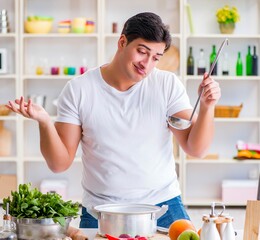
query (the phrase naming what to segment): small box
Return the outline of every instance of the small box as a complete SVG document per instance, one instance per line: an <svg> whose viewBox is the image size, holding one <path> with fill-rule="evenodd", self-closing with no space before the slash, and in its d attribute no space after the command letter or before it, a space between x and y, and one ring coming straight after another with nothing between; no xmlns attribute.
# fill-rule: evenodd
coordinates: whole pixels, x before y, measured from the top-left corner
<svg viewBox="0 0 260 240"><path fill-rule="evenodd" d="M67 196L67 181L65 180L43 180L40 185L40 190L42 193L53 192L54 192L60 195L64 200Z"/></svg>
<svg viewBox="0 0 260 240"><path fill-rule="evenodd" d="M11 196L11 191L16 191L17 189L17 176L15 175L0 175L0 199L7 198L9 196Z"/></svg>
<svg viewBox="0 0 260 240"><path fill-rule="evenodd" d="M257 191L258 181L256 180L223 180L222 183L222 201L225 203L237 204L241 204L246 205L247 201L250 200L256 200L257 196Z"/></svg>

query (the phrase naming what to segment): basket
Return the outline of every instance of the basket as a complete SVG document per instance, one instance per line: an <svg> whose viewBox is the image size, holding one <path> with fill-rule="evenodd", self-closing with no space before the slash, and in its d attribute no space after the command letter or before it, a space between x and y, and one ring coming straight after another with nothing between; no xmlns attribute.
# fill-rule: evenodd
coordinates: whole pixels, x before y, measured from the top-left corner
<svg viewBox="0 0 260 240"><path fill-rule="evenodd" d="M236 118L238 117L241 110L243 106L243 104L242 104L238 106L227 106L219 105L215 107L215 117L232 118Z"/></svg>
<svg viewBox="0 0 260 240"><path fill-rule="evenodd" d="M0 103L0 116L6 116L10 114L11 110L9 109L4 105L1 105Z"/></svg>

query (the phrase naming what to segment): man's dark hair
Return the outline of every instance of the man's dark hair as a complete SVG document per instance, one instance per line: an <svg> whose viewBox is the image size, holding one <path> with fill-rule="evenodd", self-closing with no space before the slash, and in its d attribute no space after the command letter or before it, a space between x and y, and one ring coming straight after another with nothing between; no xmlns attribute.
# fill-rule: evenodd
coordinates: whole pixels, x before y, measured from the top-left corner
<svg viewBox="0 0 260 240"><path fill-rule="evenodd" d="M161 18L157 15L153 13L149 12L144 12L136 15L128 19L125 23L122 32L126 37L128 41L128 44L134 40L138 38L141 38L148 41L155 42L159 42L157 43L163 42L166 44L165 51L170 47L171 43L171 36L169 32L168 27L163 23Z"/></svg>

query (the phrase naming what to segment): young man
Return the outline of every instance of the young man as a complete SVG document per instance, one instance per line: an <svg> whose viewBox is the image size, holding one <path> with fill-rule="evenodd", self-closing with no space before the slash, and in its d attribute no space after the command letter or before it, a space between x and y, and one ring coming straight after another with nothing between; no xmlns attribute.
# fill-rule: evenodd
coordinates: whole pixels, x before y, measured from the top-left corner
<svg viewBox="0 0 260 240"><path fill-rule="evenodd" d="M165 215L158 219L158 226L167 227L176 219L185 218L189 219L181 200L179 187L172 150L172 140L173 134L187 154L202 158L208 148L212 139L214 128L213 124L214 112L214 107L220 97L219 84L205 74L198 91L204 90L200 101L199 115L194 117L191 126L185 130L177 130L168 126L166 118L171 115L186 119L190 118L192 109L184 87L174 73L159 70L155 68L157 63L171 44L171 37L167 28L156 14L146 12L138 14L127 20L118 41L118 49L112 61L105 65L92 69L68 82L60 95L58 103L58 117L54 126L46 110L29 100L27 104L22 97L14 102L9 101L9 108L18 113L38 121L40 132L40 144L42 153L50 169L54 172L62 172L69 168L73 161L79 143L81 142L83 152L82 156L83 172L82 186L84 191L81 227L97 227L97 222L91 215L92 208L97 205L111 203L141 203L162 205L166 204L170 207Z"/></svg>

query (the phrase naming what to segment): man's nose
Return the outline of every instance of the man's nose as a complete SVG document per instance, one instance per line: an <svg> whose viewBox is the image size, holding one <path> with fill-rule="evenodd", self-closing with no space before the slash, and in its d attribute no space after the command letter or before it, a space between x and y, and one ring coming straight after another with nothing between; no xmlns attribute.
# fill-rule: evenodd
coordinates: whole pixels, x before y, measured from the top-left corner
<svg viewBox="0 0 260 240"><path fill-rule="evenodd" d="M151 63L152 58L148 56L149 57L145 57L144 60L143 58L141 62L144 67L146 67L150 65Z"/></svg>

